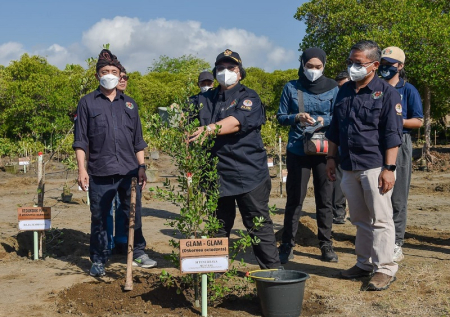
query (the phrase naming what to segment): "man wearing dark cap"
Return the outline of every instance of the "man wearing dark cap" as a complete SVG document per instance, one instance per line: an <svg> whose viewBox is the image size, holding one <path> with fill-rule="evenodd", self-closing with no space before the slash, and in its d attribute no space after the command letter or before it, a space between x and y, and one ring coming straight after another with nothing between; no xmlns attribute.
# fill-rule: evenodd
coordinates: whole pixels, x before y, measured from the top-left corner
<svg viewBox="0 0 450 317"><path fill-rule="evenodd" d="M260 132L262 126L265 122L265 112L260 99L256 92L241 84L240 80L244 79L246 74L241 61L239 54L228 49L217 56L213 73L220 86L199 95L195 102L197 106L203 105L199 112L198 117L202 126L192 135L191 141L197 140L203 131L211 132L220 126L212 152L218 159L217 171L219 175L219 185L220 197L218 202L217 217L223 225L217 235L229 237L235 220L237 203L245 226L250 232L251 237L259 239L259 243L253 246L256 259L262 269L276 268L280 265L272 221L270 217L268 204L271 185L267 163L267 158ZM263 217L263 227L254 231L253 222L254 217Z"/></svg>
<svg viewBox="0 0 450 317"><path fill-rule="evenodd" d="M143 141L140 119L135 101L116 89L119 79L121 65L115 56L108 50L104 49L100 53L96 67L96 77L100 84L99 88L85 96L79 102L75 119L75 126L73 147L76 153L78 168L78 184L85 191L89 191L91 218L90 255L92 263L89 275L97 277L105 275L104 267L110 253L108 249L107 220L114 197L118 192L121 205L125 214L129 217L132 177L138 177L139 187L136 191L136 212L133 255L134 259L133 265L144 267L153 267L157 264L144 253L146 243L142 232L141 217L141 190L145 187L146 181L144 158L144 149L148 145ZM84 166L87 157L87 170Z"/></svg>
<svg viewBox="0 0 450 317"><path fill-rule="evenodd" d="M202 94L203 93L207 91L212 88L213 88L214 80L214 78L212 74L208 71L204 71L200 73L198 79L198 86L200 89Z"/></svg>

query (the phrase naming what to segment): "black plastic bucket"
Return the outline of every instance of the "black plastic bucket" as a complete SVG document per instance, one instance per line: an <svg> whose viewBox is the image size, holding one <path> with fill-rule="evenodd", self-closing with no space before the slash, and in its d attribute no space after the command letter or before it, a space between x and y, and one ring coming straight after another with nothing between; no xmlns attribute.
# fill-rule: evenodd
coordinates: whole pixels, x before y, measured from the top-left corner
<svg viewBox="0 0 450 317"><path fill-rule="evenodd" d="M261 304L263 315L265 317L297 317L301 315L302 306L305 286L305 281L310 277L307 273L291 270L260 270L249 272L248 276L256 280L257 292Z"/></svg>

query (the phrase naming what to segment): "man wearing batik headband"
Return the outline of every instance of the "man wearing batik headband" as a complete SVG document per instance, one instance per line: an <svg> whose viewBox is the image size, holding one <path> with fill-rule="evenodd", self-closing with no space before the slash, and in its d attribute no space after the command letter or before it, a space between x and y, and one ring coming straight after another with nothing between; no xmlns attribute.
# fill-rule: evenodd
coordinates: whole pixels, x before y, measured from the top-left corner
<svg viewBox="0 0 450 317"><path fill-rule="evenodd" d="M110 253L108 249L107 216L110 212L113 199L118 192L124 213L129 217L132 177L138 177L139 187L136 191L136 212L133 253L135 266L148 267L156 266L156 262L148 258L144 251L146 244L142 231L141 212L141 190L145 188L146 180L144 158L144 150L147 145L142 138L142 129L137 107L135 101L116 89L119 81L120 71L120 64L116 57L108 50L104 49L100 53L96 67L96 77L100 83L99 88L83 97L78 104L75 125L73 147L76 153L78 168L78 184L85 191L89 191L91 218L90 255L92 263L89 275L97 277L105 275L105 264ZM87 170L84 164L87 157Z"/></svg>
<svg viewBox="0 0 450 317"><path fill-rule="evenodd" d="M411 181L412 165L412 143L410 133L412 129L417 129L421 127L423 123L423 112L421 98L416 88L411 84L406 82L406 78L404 66L405 62L405 54L400 48L392 46L384 49L381 56L381 65L377 73L398 91L401 97L401 105L403 121L403 127L402 144L397 155L396 184L393 190L391 201L392 200L396 238L394 247L394 261L399 262L404 258L402 250L406 226L407 216L407 203Z"/></svg>
<svg viewBox="0 0 450 317"><path fill-rule="evenodd" d="M220 86L198 95L194 103L197 107L201 108L198 116L202 126L191 137L191 141L197 140L203 131L212 132L218 124L220 128L211 154L219 158L217 169L219 176L219 185L220 197L218 202L217 217L223 225L217 235L229 237L235 220L237 203L245 227L249 230L254 227L253 219L260 216L264 219L262 228L249 232L252 238L258 237L260 242L252 247L261 269L278 268L280 264L272 222L270 217L268 204L271 185L267 162L267 157L262 140L260 130L265 121L265 111L260 99L256 92L241 84L240 80L244 79L246 74L241 61L239 54L230 50L226 50L217 56L213 73Z"/></svg>
<svg viewBox="0 0 450 317"><path fill-rule="evenodd" d="M340 145L341 167L343 171L341 186L349 205L350 220L356 227L355 251L357 258L356 264L349 269L341 271L341 277L348 279L353 279L372 275L367 287L368 290L386 290L394 280L399 266L393 260L394 253L395 231L391 199L392 191L395 181L395 165L398 149L401 144L402 124L400 97L395 89L376 75L381 58L381 51L377 43L369 40L362 40L352 46L347 63L350 80L341 87L335 101L332 120L326 134L329 141L329 150L327 160L327 173L330 180L335 181L337 150Z"/></svg>

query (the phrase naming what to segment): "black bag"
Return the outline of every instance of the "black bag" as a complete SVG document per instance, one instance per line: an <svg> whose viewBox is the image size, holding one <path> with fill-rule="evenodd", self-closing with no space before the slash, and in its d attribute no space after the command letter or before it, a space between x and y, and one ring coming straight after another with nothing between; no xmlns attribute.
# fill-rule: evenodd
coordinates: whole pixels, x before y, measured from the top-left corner
<svg viewBox="0 0 450 317"><path fill-rule="evenodd" d="M325 136L325 133L321 132L316 132L312 134L307 134L306 132L303 136L303 142L304 150L305 154L310 155L328 155L328 141ZM304 108L303 91L297 88L298 98L298 103L299 113L304 112Z"/></svg>

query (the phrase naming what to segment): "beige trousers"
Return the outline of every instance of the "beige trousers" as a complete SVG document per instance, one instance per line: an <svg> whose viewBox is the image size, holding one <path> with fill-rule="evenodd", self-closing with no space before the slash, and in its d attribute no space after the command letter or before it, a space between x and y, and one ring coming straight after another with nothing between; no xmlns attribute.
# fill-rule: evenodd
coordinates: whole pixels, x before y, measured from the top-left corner
<svg viewBox="0 0 450 317"><path fill-rule="evenodd" d="M381 167L373 169L361 171L343 171L343 175L341 183L341 187L348 201L350 217L351 221L357 228L355 247L355 252L357 256L357 266L362 269L370 271L380 272L394 277L398 269L398 265L393 261L395 238L395 228L393 218L393 210L391 200L392 190L385 194L381 194L378 184L378 179L381 172Z"/></svg>

